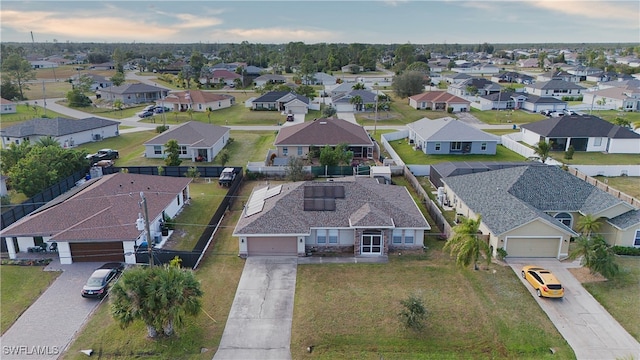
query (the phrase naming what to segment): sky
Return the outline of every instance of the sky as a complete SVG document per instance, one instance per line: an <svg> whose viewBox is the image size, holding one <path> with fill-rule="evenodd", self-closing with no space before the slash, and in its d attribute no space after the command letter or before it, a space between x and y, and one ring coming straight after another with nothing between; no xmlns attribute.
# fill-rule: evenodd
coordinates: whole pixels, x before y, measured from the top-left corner
<svg viewBox="0 0 640 360"><path fill-rule="evenodd" d="M545 43L640 43L640 1L611 1L525 0L521 1L501 0L468 1L456 0L413 1L401 0L375 1L371 0L349 1L324 0L320 1L170 1L166 0L140 1L104 0L56 1L2 0L0 6L0 42L31 42L31 32L35 42L173 43L254 43L277 44L299 41L309 44L322 43L416 44Z"/></svg>

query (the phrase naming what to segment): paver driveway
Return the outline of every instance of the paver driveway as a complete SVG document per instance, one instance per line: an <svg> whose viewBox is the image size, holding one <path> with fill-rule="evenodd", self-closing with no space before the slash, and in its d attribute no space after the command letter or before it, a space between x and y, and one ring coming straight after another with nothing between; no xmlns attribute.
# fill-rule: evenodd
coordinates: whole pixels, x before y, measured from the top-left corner
<svg viewBox="0 0 640 360"><path fill-rule="evenodd" d="M541 308L545 311L549 318L574 351L577 359L599 360L616 359L640 359L640 344L603 308L568 270L569 267L576 267L576 263L564 263L554 259L542 259L508 258L507 262L536 299ZM532 264L548 269L556 275L565 288L565 295L563 299L538 298L532 286L520 276L523 265Z"/></svg>

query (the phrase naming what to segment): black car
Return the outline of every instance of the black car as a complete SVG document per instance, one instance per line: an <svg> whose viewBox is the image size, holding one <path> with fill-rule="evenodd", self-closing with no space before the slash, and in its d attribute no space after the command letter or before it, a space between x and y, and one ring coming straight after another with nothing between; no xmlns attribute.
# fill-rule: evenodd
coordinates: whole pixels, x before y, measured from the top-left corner
<svg viewBox="0 0 640 360"><path fill-rule="evenodd" d="M294 121L294 115L292 114L288 114L287 117L287 119L285 120L290 121Z"/></svg>
<svg viewBox="0 0 640 360"><path fill-rule="evenodd" d="M141 118L144 118L149 117L154 115L154 112L152 111L145 111L140 113L137 115Z"/></svg>
<svg viewBox="0 0 640 360"><path fill-rule="evenodd" d="M167 107L158 106L153 109L154 114L155 113L160 113L169 112L171 109Z"/></svg>
<svg viewBox="0 0 640 360"><path fill-rule="evenodd" d="M108 293L109 287L112 282L117 279L124 269L124 264L119 262L115 262L111 263L106 263L94 271L83 287L81 293L82 297L89 298L94 298L103 299Z"/></svg>

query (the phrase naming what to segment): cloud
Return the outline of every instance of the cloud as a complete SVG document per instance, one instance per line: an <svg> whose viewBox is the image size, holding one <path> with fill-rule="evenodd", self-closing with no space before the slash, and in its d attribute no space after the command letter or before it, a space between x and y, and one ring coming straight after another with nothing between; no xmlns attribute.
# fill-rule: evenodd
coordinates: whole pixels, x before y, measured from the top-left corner
<svg viewBox="0 0 640 360"><path fill-rule="evenodd" d="M574 1L542 0L527 0L526 3L531 6L576 17L585 17L591 19L602 19L608 22L614 22L621 21L630 22L638 27L638 13L640 9L638 2L632 1Z"/></svg>
<svg viewBox="0 0 640 360"><path fill-rule="evenodd" d="M407 0L384 0L381 2L387 5L387 6L396 7L400 5L401 4L410 2Z"/></svg>
<svg viewBox="0 0 640 360"><path fill-rule="evenodd" d="M245 29L239 28L214 31L212 35L217 39L224 39L231 42L240 42L244 40L250 40L254 42L271 43L284 43L294 41L302 41L307 43L328 42L335 41L340 38L340 33L323 30L318 30L296 29L281 27L275 27L271 28L259 28Z"/></svg>
<svg viewBox="0 0 640 360"><path fill-rule="evenodd" d="M181 22L173 26L178 29L183 29L204 28L208 27L217 26L223 23L222 19L218 19L213 17L202 17L197 15L189 14L176 14L175 17Z"/></svg>

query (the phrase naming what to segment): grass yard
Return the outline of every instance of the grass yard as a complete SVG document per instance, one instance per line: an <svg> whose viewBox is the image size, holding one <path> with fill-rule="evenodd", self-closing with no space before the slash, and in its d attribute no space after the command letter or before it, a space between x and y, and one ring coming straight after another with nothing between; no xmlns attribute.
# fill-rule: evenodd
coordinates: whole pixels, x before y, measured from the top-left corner
<svg viewBox="0 0 640 360"><path fill-rule="evenodd" d="M182 359L211 359L218 347L245 262L238 257L237 240L231 236L233 228L241 213L242 201L236 201L221 226L210 249L207 253L200 267L196 272L196 276L200 280L204 295L202 299L202 312L195 318L186 318L184 329L176 329L177 336L152 340L148 339L146 329L142 323L136 322L128 328L123 330L111 318L107 300L102 304L78 335L64 355L62 359L85 359L86 355L78 352L82 349L93 349L95 354L102 358ZM211 204L216 202L217 191L212 188L203 188L205 195L201 199L211 199ZM199 236L201 226L207 225L210 215L204 223L195 224L195 219L190 219L194 225L185 228ZM253 187L248 183L241 188L240 198L247 198Z"/></svg>
<svg viewBox="0 0 640 360"><path fill-rule="evenodd" d="M43 271L43 266L28 266L0 265L0 280L2 291L0 292L2 308L0 312L0 333L4 334L17 319L49 286L60 274L59 272Z"/></svg>
<svg viewBox="0 0 640 360"><path fill-rule="evenodd" d="M122 134L116 137L107 138L102 141L82 144L78 146L78 149L84 149L89 153L93 153L100 149L107 148L115 149L119 151L120 157L116 162L117 166L134 166L132 165L144 166L150 164L142 164L143 160L156 160L143 158L144 150L144 145L142 144L158 134L153 130L148 131L144 131Z"/></svg>
<svg viewBox="0 0 640 360"><path fill-rule="evenodd" d="M516 130L510 129L483 129L482 131L493 134L499 136L505 135L508 134L517 133L521 131L517 129Z"/></svg>
<svg viewBox="0 0 640 360"><path fill-rule="evenodd" d="M609 281L585 283L583 285L594 297L636 340L640 341L640 322L638 322L638 310L640 307L640 274L640 257L620 256L617 261L622 271L619 277Z"/></svg>
<svg viewBox="0 0 640 360"><path fill-rule="evenodd" d="M68 92L72 90L72 87L70 83L66 81L66 78L61 80L60 79L56 82L45 82L44 91L43 90L42 82L36 82L28 84L29 89L23 88L24 97L31 101L44 98L48 99L61 98L65 98ZM51 71L51 68L46 70ZM39 77L38 80L42 80Z"/></svg>
<svg viewBox="0 0 640 360"><path fill-rule="evenodd" d="M638 199L640 199L640 177L631 177L627 176L615 177L610 177L596 176L595 178L602 182L606 183L610 186L614 188Z"/></svg>
<svg viewBox="0 0 640 360"><path fill-rule="evenodd" d="M495 155L477 155L473 154L459 155L427 155L420 151L414 150L412 146L408 143L407 139L401 139L399 140L391 141L390 144L404 162L408 164L435 164L450 161L454 162L459 161L523 161L526 159L518 154L500 145L497 146L496 153Z"/></svg>
<svg viewBox="0 0 640 360"><path fill-rule="evenodd" d="M623 118L629 120L632 124L640 121L640 112L622 112L615 110L595 110L591 112L587 111L584 111L585 115L591 113L591 115L599 117L612 123L617 117Z"/></svg>
<svg viewBox="0 0 640 360"><path fill-rule="evenodd" d="M436 119L452 115L443 111L421 110L416 110L409 106L407 98L401 98L389 91L385 93L390 96L392 100L390 106L390 112L379 112L377 116L377 125L404 125L421 119L425 117L432 119ZM359 124L363 126L372 126L376 125L376 120L375 113L371 112L361 113L356 114L356 119Z"/></svg>
<svg viewBox="0 0 640 360"><path fill-rule="evenodd" d="M12 114L2 114L0 117L0 129L10 126L16 125L25 121L46 116L48 118L54 118L59 117L70 118L69 116L63 115L52 111L47 109L45 114L43 107L39 106L34 106L33 103L29 106L22 104L18 104L16 107L17 112Z"/></svg>
<svg viewBox="0 0 640 360"><path fill-rule="evenodd" d="M541 120L548 119L544 115L533 113L522 110L516 110L512 111L508 110L489 110L481 111L471 107L471 114L473 115L481 121L488 124L502 124L502 125L510 123L517 124L521 124L539 121Z"/></svg>
<svg viewBox="0 0 640 360"><path fill-rule="evenodd" d="M550 155L555 159L569 165L575 164L586 165L629 165L631 164L636 165L640 164L640 157L636 154L610 154L599 152L575 152L572 159L568 160L564 158L564 152L551 152Z"/></svg>
<svg viewBox="0 0 640 360"><path fill-rule="evenodd" d="M291 351L294 359L542 359L574 359L574 353L510 268L497 265L492 265L480 271L456 268L451 260L441 250L443 241L427 241L428 251L423 255L392 255L388 264L331 264L298 266L292 334ZM397 314L401 311L400 301L415 293L423 299L428 315L423 332L408 331L401 325ZM314 344L313 354L308 354L306 347ZM551 355L549 348L556 348L556 355Z"/></svg>

